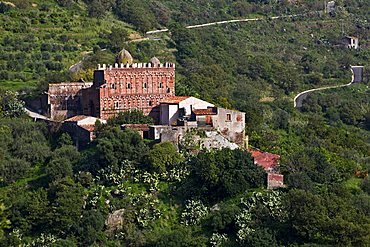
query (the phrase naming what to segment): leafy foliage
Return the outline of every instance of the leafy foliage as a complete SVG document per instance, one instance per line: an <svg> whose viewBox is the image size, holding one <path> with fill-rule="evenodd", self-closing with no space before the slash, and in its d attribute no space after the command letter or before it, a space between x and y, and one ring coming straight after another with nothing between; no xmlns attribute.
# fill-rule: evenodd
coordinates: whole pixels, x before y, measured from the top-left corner
<svg viewBox="0 0 370 247"><path fill-rule="evenodd" d="M135 109L132 110L118 113L118 115L116 117L108 119L108 125L113 125L132 124L151 124L153 123L153 119L151 117L147 116L144 115L142 111Z"/></svg>
<svg viewBox="0 0 370 247"><path fill-rule="evenodd" d="M367 19L369 1L337 1L336 13L331 16L312 11L322 10L322 1L301 1L295 4L288 1L209 1L205 0L183 1L112 1L90 0L26 1L0 2L0 82L2 88L21 91L19 95L2 90L0 100L0 202L0 231L4 236L0 241L2 246L220 246L327 246L331 245L366 246L369 242L370 209L369 180L366 175L369 171L369 92L367 85L359 84L351 87L310 94L300 112L292 107L292 100L298 91L316 87L350 82L348 65L367 64L369 53L367 49L370 31ZM196 96L220 106L246 111L246 129L252 146L281 155L281 169L288 187L278 192L264 191L265 172L254 164L252 158L244 151L218 150L202 152L191 134L180 147L181 156L170 143L151 145L133 131L122 131L117 125L132 123L150 124L151 120L138 111L123 113L98 130L96 140L84 150L77 151L66 135L57 138L46 125L23 118L23 98L30 88L36 89L35 95L46 90L47 83L83 79L90 82L96 63L114 63L115 54L123 45L138 61L143 62L156 55L163 61L177 62L176 94ZM262 21L210 26L200 29L187 29L185 25L248 17L265 17ZM360 35L361 50L346 50L341 46L342 20L346 35ZM117 228L110 231L105 221L112 212L123 211ZM170 28L170 33L156 34L148 40L143 39L143 33L154 28ZM72 73L68 68L81 60L79 69ZM267 17L281 14L298 16L275 19ZM369 81L366 65L364 84Z"/></svg>
<svg viewBox="0 0 370 247"><path fill-rule="evenodd" d="M154 145L152 149L149 153L148 155L149 159L149 161L154 170L155 170L160 173L162 173L176 167L177 165L183 161L183 159L181 155L177 152L176 148L172 143L168 142L162 142L162 143Z"/></svg>
<svg viewBox="0 0 370 247"><path fill-rule="evenodd" d="M223 150L212 151L201 153L199 154L190 161L191 170L188 183L184 185L187 195L193 197L207 198L207 201L213 202L234 196L250 188L258 188L264 184L265 174L262 168L255 165L249 153L239 150L221 149Z"/></svg>

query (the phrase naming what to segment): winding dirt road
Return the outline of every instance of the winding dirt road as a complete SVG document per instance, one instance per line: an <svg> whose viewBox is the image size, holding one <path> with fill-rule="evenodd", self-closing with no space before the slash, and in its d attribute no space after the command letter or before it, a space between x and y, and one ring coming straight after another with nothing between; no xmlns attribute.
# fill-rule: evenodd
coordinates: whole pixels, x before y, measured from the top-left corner
<svg viewBox="0 0 370 247"><path fill-rule="evenodd" d="M304 91L296 95L294 99L294 106L295 108L299 108L302 107L303 102L307 97L309 94L315 91L319 91L324 90L337 88L350 86L353 84L357 83L362 82L362 80L363 66L351 66L352 78L351 82L348 83L348 84L332 86L329 86L317 88Z"/></svg>
<svg viewBox="0 0 370 247"><path fill-rule="evenodd" d="M188 29L192 29L210 26L224 24L232 23L245 22L249 22L266 20L270 19L273 20L277 19L290 18L294 17L303 16L307 14L308 13L304 14L286 15L279 16L267 17L254 18L238 19L227 20L214 22L204 23L205 24L191 25L184 27ZM168 32L170 30L166 28L164 29L162 29L154 30L146 32L146 35L151 35L164 32ZM319 13L319 11L315 12L310 12L311 14L314 13Z"/></svg>

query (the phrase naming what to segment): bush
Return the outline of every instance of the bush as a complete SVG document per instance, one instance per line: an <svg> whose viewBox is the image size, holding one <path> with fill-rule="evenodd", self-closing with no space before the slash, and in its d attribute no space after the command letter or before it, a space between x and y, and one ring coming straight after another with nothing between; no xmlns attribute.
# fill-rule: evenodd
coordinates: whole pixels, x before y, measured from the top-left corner
<svg viewBox="0 0 370 247"><path fill-rule="evenodd" d="M176 148L172 143L168 142L163 142L153 146L149 153L149 161L153 170L157 172L162 173L176 167L176 165L177 165L183 161L183 160L182 156L178 153Z"/></svg>
<svg viewBox="0 0 370 247"><path fill-rule="evenodd" d="M264 170L260 167L255 165L250 154L243 150L237 149L235 150L225 149L220 150L205 152L199 154L190 160L189 164L191 168L190 176L184 187L186 196L205 198L207 203L213 203L226 198L234 196L250 188L257 188L264 185L266 175Z"/></svg>

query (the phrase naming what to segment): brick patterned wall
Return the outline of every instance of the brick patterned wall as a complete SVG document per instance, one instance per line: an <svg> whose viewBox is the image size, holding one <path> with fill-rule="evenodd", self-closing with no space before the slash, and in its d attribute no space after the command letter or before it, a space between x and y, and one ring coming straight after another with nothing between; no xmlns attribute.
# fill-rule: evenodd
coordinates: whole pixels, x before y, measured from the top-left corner
<svg viewBox="0 0 370 247"><path fill-rule="evenodd" d="M173 64L161 65L157 67L148 67L148 64L142 64L143 67L113 68L112 67L98 70L96 72L94 86L100 87L99 88L100 107L98 117L103 119L107 119L115 115L120 112L132 109L140 109L147 115L151 115L156 114L157 109L156 108L161 100L175 94L175 69ZM98 74L103 72L103 76Z"/></svg>

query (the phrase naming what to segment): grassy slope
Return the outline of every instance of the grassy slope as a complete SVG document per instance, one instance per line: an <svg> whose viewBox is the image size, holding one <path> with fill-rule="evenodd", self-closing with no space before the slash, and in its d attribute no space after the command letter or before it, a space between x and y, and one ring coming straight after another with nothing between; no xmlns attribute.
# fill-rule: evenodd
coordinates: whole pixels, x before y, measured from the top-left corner
<svg viewBox="0 0 370 247"><path fill-rule="evenodd" d="M108 13L103 20L88 17L85 10L85 6L81 4L69 9L60 7L53 1L33 1L35 4L24 9L14 9L0 16L0 40L3 40L0 50L2 55L0 62L3 70L8 70L12 78L0 80L0 87L8 89L19 90L25 88L33 88L37 86L40 81L48 80L47 72L57 72L44 67L45 60L56 61L55 55L62 55L61 63L63 67L62 71L66 71L73 64L79 61L83 56L86 51L91 51L99 42L106 41L100 37L102 33L109 32L112 26L120 26L129 29L130 32L134 32L129 25L118 20ZM18 56L24 65L22 68L9 69L5 66L15 62L4 56L10 54ZM42 48L43 45L54 45L58 46L57 50ZM49 53L48 59L40 57L43 51ZM37 64L40 69L33 68L31 64ZM4 40L5 37L11 38L11 43ZM23 74L23 78L17 78L20 72Z"/></svg>

